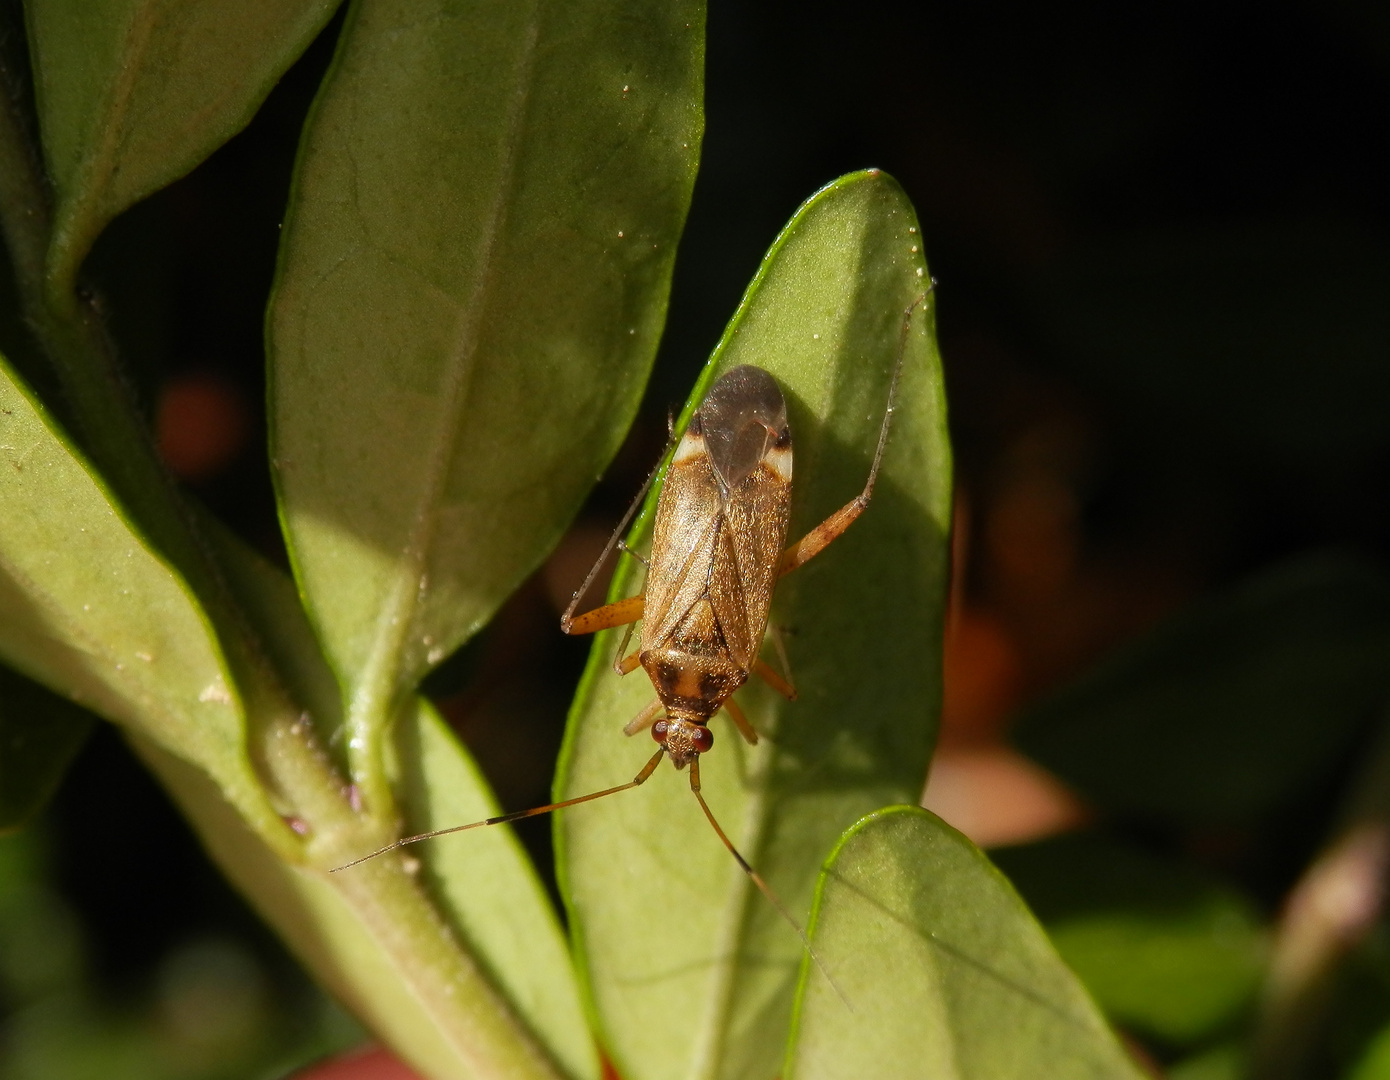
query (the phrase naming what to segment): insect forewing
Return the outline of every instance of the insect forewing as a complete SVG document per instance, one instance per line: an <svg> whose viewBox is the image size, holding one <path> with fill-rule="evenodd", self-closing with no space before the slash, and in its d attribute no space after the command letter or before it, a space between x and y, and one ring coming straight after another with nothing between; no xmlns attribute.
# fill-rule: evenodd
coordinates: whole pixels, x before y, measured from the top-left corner
<svg viewBox="0 0 1390 1080"><path fill-rule="evenodd" d="M704 596L722 521L722 499L700 438L688 431L682 438L667 475L654 526L647 581L642 638L643 651L663 646L694 604Z"/></svg>
<svg viewBox="0 0 1390 1080"><path fill-rule="evenodd" d="M642 648L663 646L698 602L708 598L730 659L743 671L751 670L763 637L781 549L785 541L790 508L791 446L784 399L773 378L759 369L743 365L728 372L711 389L681 441L666 482L655 523Z"/></svg>

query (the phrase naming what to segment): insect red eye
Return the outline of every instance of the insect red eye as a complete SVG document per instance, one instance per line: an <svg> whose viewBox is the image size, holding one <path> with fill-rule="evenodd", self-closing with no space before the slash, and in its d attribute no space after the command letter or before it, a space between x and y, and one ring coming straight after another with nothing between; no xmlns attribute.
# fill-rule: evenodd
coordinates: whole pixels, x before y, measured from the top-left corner
<svg viewBox="0 0 1390 1080"><path fill-rule="evenodd" d="M703 753L707 752L711 749L714 740L713 735L707 728L701 727L696 727L692 733L691 740L694 749L699 753Z"/></svg>
<svg viewBox="0 0 1390 1080"><path fill-rule="evenodd" d="M668 723L665 719L656 721L650 730L654 740L664 745L668 730Z"/></svg>

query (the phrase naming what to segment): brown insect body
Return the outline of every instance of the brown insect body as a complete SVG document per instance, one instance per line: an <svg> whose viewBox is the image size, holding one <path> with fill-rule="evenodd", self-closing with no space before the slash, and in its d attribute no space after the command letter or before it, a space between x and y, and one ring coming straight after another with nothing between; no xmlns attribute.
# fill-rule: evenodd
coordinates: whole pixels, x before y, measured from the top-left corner
<svg viewBox="0 0 1390 1080"><path fill-rule="evenodd" d="M707 395L677 447L658 504L647 578L639 660L656 689L667 718L653 724L652 733L679 770L711 747L714 738L705 725L752 672L766 629L770 604L789 524L793 450L784 397L770 374L751 366L739 366L722 375Z"/></svg>

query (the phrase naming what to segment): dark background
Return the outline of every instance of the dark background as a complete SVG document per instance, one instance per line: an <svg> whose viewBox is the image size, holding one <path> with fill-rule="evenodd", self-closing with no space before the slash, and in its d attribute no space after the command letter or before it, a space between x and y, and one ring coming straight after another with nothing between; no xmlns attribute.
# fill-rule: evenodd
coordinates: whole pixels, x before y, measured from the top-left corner
<svg viewBox="0 0 1390 1080"><path fill-rule="evenodd" d="M935 278L960 485L957 606L985 631L956 650L945 744L988 743L1016 709L1182 605L1286 556L1333 546L1390 563L1390 6L1370 2L1065 4L715 3L708 16L707 125L701 172L677 268L669 324L645 407L631 440L559 554L482 635L433 678L431 688L513 808L544 801L563 719L585 649L557 633L556 612L662 444L667 409L681 402L772 238L802 200L841 173L876 165L896 176L917 205ZM262 320L299 129L331 53L338 18L278 87L251 126L194 173L125 215L101 242L90 266L170 462L199 496L259 547L282 560L264 450ZM286 1000L307 1001L279 948L211 869L181 821L109 729L86 747L40 829L51 886L81 927L94 994L109 1001L147 993L170 952L203 938L236 941ZM539 825L526 836L543 860L549 833ZM1273 905L1287 876L1257 882Z"/></svg>

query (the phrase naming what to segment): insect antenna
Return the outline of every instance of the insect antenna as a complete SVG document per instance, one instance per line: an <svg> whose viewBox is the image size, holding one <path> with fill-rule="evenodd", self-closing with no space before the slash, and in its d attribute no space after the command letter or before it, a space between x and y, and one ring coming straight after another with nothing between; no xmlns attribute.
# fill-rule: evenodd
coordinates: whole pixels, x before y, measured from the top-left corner
<svg viewBox="0 0 1390 1080"><path fill-rule="evenodd" d="M649 778L665 753L664 748L658 750L632 781L613 787L573 798L520 811L513 812L466 824L431 831L402 838L348 863L332 868L331 873L336 873L350 868L402 847L422 841L472 829L504 824L549 813L564 808L595 800L639 786Z"/></svg>
<svg viewBox="0 0 1390 1080"><path fill-rule="evenodd" d="M691 761L691 789L708 821L719 838L744 872L764 896L791 926L798 936L809 956L846 1008L853 1012L853 1008L817 954L804 930L780 899L733 844L718 822L705 800L700 789L698 757Z"/></svg>

